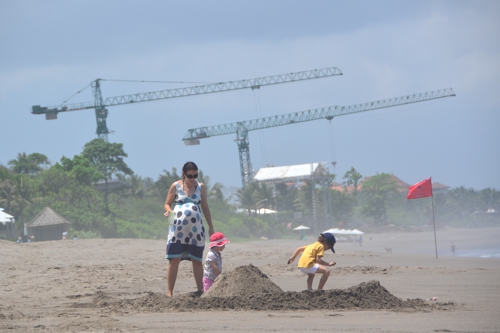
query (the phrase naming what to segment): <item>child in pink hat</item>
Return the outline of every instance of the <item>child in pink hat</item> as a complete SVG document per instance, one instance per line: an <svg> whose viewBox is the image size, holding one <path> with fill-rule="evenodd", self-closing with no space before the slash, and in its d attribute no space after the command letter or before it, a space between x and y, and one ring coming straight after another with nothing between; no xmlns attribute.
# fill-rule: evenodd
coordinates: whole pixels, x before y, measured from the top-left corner
<svg viewBox="0 0 500 333"><path fill-rule="evenodd" d="M219 232L215 232L210 238L210 244L208 253L205 261L203 282L204 292L207 292L214 282L217 276L222 273L222 258L221 253L224 249L226 244L230 242L223 233Z"/></svg>

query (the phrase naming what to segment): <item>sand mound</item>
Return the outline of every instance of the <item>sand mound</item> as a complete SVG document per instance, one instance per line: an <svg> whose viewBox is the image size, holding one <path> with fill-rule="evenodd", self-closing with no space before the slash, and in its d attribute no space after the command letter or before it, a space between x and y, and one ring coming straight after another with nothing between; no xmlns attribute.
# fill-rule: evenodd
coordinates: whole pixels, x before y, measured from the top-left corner
<svg viewBox="0 0 500 333"><path fill-rule="evenodd" d="M403 300L393 295L376 280L365 282L347 289L339 289L318 291L284 292L256 267L252 265L238 267L233 271L220 276L209 291L199 298L193 293L171 297L167 297L162 294L149 292L138 297L135 293L132 298L118 299L101 291L93 295L90 303L75 302L72 307L77 308L98 308L102 310L116 313L145 312L231 310L252 310L256 311L283 310L387 310L411 312L438 310L448 310L455 307L455 303L429 303L421 299Z"/></svg>
<svg viewBox="0 0 500 333"><path fill-rule="evenodd" d="M250 264L251 265L237 267L233 271L226 273L222 273L216 280L212 286L202 297L222 297L239 296L248 297L261 294L283 293L282 289L275 284L258 268Z"/></svg>
<svg viewBox="0 0 500 333"><path fill-rule="evenodd" d="M258 311L297 310L331 310L335 311L380 310L385 310L409 312L417 312L439 310L449 310L458 307L453 303L429 303L421 299L409 299L405 301L393 295L380 285L379 281L373 280L344 290L338 289L334 290L318 291L287 292L264 294L263 293L251 296L203 297L197 297L192 293L168 298L163 294L150 292L135 298L119 299L101 291L93 295L91 303L75 303L70 307L77 308L84 308L99 309L104 313L171 312L182 312L220 310Z"/></svg>

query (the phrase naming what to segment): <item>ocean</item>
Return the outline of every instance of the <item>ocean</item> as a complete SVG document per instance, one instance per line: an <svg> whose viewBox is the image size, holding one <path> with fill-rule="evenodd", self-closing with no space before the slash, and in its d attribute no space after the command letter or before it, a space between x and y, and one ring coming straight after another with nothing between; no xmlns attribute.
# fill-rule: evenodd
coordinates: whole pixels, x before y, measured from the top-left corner
<svg viewBox="0 0 500 333"><path fill-rule="evenodd" d="M488 249L482 249L464 250L460 251L462 250L457 249L456 254L456 256L461 257L467 257L488 258L500 258L500 248L490 248Z"/></svg>

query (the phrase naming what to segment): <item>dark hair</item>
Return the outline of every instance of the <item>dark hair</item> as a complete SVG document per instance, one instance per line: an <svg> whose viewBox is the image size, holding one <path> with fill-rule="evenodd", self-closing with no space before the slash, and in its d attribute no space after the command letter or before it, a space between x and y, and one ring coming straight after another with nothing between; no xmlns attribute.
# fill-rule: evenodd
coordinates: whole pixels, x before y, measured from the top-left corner
<svg viewBox="0 0 500 333"><path fill-rule="evenodd" d="M193 162L186 162L183 167L182 170L185 174L186 172L191 170L198 171L198 169L197 165Z"/></svg>
<svg viewBox="0 0 500 333"><path fill-rule="evenodd" d="M189 171L194 170L194 171L198 171L198 169L197 165L193 162L190 161L185 163L182 169L183 173L182 177L183 179L185 178L185 174Z"/></svg>

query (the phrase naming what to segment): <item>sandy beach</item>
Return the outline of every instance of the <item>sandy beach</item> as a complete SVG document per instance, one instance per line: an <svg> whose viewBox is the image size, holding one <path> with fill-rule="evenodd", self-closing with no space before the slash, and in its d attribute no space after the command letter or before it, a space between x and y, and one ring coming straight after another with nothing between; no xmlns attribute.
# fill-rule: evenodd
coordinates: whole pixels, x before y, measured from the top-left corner
<svg viewBox="0 0 500 333"><path fill-rule="evenodd" d="M483 229L446 229L437 231L438 260L435 256L433 231L407 232L387 230L373 231L364 235L362 246L354 242L338 242L335 254L326 254L325 261L337 261L323 293L305 293L306 278L294 265L286 265L287 259L297 247L313 242L315 237L309 236L307 240L264 240L229 244L223 253L224 273L228 275L243 266L255 267L267 276L261 281L273 283L282 290L282 294L248 296L244 293L229 297L194 297L195 285L189 261L181 263L174 298L166 298L166 278L165 241L128 239L70 240L20 244L0 240L1 262L0 281L0 332L208 332L233 331L252 332L258 331L289 332L324 331L349 332L500 332L500 258L461 257L474 250L500 249L500 228ZM457 256L452 257L449 248L452 241L457 245ZM244 304L262 304L261 308L249 307ZM391 254L384 248L392 248Z"/></svg>

